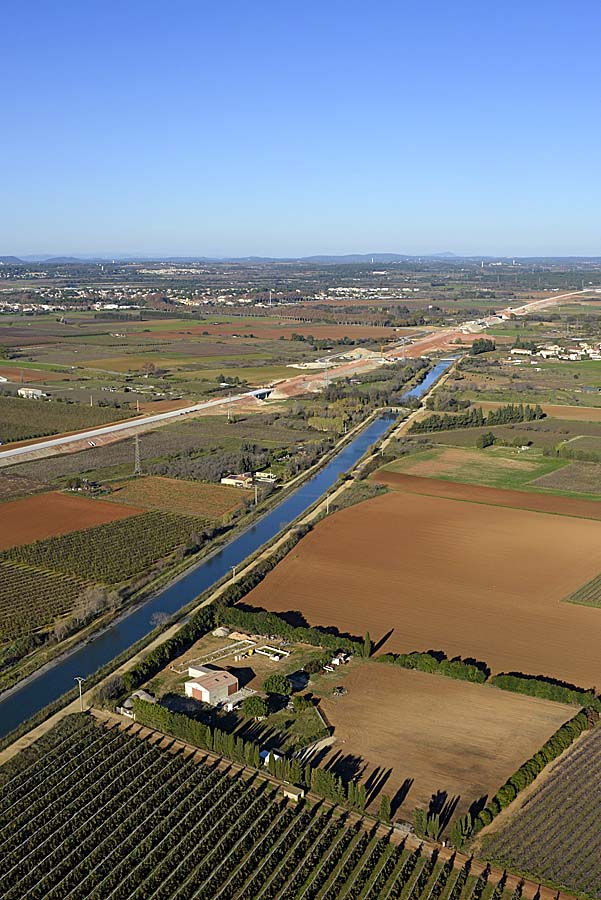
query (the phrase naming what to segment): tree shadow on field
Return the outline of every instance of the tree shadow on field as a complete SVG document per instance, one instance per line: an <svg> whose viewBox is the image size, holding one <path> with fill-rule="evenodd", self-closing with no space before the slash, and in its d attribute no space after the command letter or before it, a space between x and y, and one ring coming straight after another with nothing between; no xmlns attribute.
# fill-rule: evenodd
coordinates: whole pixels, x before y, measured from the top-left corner
<svg viewBox="0 0 601 900"><path fill-rule="evenodd" d="M392 768L384 769L381 767L376 767L366 780L365 784L367 796L367 805L373 802L381 791L393 772Z"/></svg>
<svg viewBox="0 0 601 900"><path fill-rule="evenodd" d="M390 638L393 634L395 629L391 628L387 633L383 635L379 641L374 643L372 650L372 655L374 655L381 650L384 645Z"/></svg>
<svg viewBox="0 0 601 900"><path fill-rule="evenodd" d="M414 783L414 778L406 778L391 800L391 813L395 815L407 798L410 790Z"/></svg>
<svg viewBox="0 0 601 900"><path fill-rule="evenodd" d="M366 767L362 757L352 754L343 754L340 750L327 761L325 768L339 776L346 782L360 778L364 772Z"/></svg>
<svg viewBox="0 0 601 900"><path fill-rule="evenodd" d="M486 794L481 796L478 800L473 801L469 808L468 812L472 819L475 819L479 814L486 806L488 801L488 795Z"/></svg>
<svg viewBox="0 0 601 900"><path fill-rule="evenodd" d="M460 800L460 794L454 797L449 799L448 792L438 790L431 798L428 811L430 815L438 815L440 818L441 829L446 828L450 821Z"/></svg>

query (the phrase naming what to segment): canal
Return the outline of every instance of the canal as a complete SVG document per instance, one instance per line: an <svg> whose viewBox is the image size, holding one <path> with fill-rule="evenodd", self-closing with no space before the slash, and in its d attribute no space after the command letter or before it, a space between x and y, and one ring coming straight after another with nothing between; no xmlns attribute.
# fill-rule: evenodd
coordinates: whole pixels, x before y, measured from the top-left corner
<svg viewBox="0 0 601 900"><path fill-rule="evenodd" d="M0 737L4 736L24 721L74 687L76 676L87 677L115 658L154 629L153 618L158 613L172 615L203 593L297 518L334 485L340 475L350 470L369 448L382 437L392 423L389 417L380 417L367 426L361 433L345 446L321 469L286 498L236 538L110 626L104 631L50 668L8 693L0 702ZM442 360L434 366L421 383L408 392L406 396L421 397L450 366L454 360Z"/></svg>

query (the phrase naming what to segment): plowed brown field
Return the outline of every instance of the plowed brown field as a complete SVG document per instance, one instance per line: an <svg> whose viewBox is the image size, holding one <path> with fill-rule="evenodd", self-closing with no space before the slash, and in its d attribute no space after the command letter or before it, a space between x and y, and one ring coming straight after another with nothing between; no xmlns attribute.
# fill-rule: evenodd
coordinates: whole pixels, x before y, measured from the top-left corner
<svg viewBox="0 0 601 900"><path fill-rule="evenodd" d="M145 511L136 507L116 504L75 495L63 494L59 492L49 492L1 504L0 511L0 550L56 535L64 534L132 516Z"/></svg>
<svg viewBox="0 0 601 900"><path fill-rule="evenodd" d="M406 780L413 782L400 807L403 817L409 819L414 806L427 807L433 793L444 790L450 798L459 797L457 812L464 813L472 802L485 795L491 796L508 777L547 740L549 736L575 712L573 707L501 691L492 687L465 683L439 676L401 669L395 666L371 662L356 668L343 679L349 694L340 698L322 700L320 704L334 728L337 741L325 763L332 762L341 774L354 774L351 764L358 756L366 783L375 782L392 798L401 799L398 794ZM373 798L372 807L376 812L380 797Z"/></svg>
<svg viewBox="0 0 601 900"><path fill-rule="evenodd" d="M533 492L492 488L412 475L381 469L373 477L375 481L385 484L395 490L465 501L520 509L524 509L573 517L582 517L601 520L601 505L598 501L541 494Z"/></svg>
<svg viewBox="0 0 601 900"><path fill-rule="evenodd" d="M553 676L582 686L601 685L601 610L559 602L601 571L601 524L597 521L394 491L341 511L322 521L245 599L249 604L277 611L299 610L311 624L332 625L360 636L368 629L376 642L392 631L384 649L394 651L441 649L451 656L475 657L488 663L493 671L516 671Z"/></svg>

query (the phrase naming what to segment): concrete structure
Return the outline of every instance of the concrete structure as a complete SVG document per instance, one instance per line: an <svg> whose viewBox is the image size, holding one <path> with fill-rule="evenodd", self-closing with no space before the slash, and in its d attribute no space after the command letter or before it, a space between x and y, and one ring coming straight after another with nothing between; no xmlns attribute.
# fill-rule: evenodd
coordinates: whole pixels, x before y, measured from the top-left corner
<svg viewBox="0 0 601 900"><path fill-rule="evenodd" d="M298 787L291 785L283 786L282 791L284 797L293 801L294 802L298 802L305 797L305 792L303 788Z"/></svg>
<svg viewBox="0 0 601 900"><path fill-rule="evenodd" d="M262 472L255 472L255 480L265 483L274 484L277 480L277 475L270 471L266 471Z"/></svg>

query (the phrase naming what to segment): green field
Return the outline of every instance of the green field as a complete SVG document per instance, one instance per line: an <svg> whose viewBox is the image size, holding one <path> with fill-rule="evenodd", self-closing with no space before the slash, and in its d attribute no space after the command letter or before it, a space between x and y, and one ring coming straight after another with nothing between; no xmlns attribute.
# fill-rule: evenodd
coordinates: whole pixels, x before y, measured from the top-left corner
<svg viewBox="0 0 601 900"><path fill-rule="evenodd" d="M561 468L566 465L566 461L546 458L532 450L522 452L509 448L489 448L485 450L459 449L434 447L401 458L385 466L386 470L408 474L506 489L530 489L533 480Z"/></svg>

